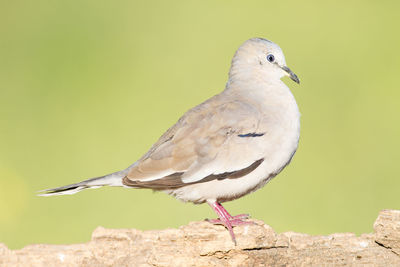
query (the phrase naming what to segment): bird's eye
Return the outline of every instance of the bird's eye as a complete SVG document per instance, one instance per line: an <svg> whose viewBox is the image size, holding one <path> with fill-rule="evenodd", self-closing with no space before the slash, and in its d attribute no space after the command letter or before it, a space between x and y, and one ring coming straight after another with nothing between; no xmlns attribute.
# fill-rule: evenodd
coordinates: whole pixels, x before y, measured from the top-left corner
<svg viewBox="0 0 400 267"><path fill-rule="evenodd" d="M272 63L272 61L273 63L275 59L274 55L270 54L267 55L267 60Z"/></svg>

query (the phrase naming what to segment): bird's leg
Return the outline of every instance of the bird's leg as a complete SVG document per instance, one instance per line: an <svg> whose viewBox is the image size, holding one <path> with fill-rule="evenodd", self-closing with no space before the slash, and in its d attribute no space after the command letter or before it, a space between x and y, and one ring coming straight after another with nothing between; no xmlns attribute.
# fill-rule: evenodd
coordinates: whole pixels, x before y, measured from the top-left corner
<svg viewBox="0 0 400 267"><path fill-rule="evenodd" d="M251 223L246 221L241 221L244 219L248 219L250 217L249 214L240 214L238 215L232 216L228 219L231 221L233 227L234 226L240 225L242 224L246 224ZM215 224L222 224L220 220L221 219L207 219L208 222Z"/></svg>
<svg viewBox="0 0 400 267"><path fill-rule="evenodd" d="M228 230L231 236L232 240L235 244L236 246L236 241L235 236L233 230L233 226L236 226L246 224L254 224L251 222L244 221L241 219L246 219L250 216L247 214L242 214L234 216L231 216L225 208L219 203L215 201L213 202L207 202L213 209L217 214L219 218L220 219L216 219L206 220L209 222L213 224L220 224L225 226Z"/></svg>

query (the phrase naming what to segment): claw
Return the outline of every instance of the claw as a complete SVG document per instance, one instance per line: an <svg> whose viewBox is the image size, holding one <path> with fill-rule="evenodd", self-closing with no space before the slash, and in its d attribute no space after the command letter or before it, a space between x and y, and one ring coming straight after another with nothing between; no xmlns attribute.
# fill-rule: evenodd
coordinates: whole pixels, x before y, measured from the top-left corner
<svg viewBox="0 0 400 267"><path fill-rule="evenodd" d="M210 202L212 203L208 203L213 209L217 214L219 218L217 219L205 219L209 222L213 224L216 224L225 226L229 232L232 240L234 243L236 247L237 244L236 239L233 230L233 226L236 226L250 224L254 224L253 222L245 221L243 221L243 219L247 219L249 218L249 214L240 214L235 216L231 216L221 204L217 202Z"/></svg>

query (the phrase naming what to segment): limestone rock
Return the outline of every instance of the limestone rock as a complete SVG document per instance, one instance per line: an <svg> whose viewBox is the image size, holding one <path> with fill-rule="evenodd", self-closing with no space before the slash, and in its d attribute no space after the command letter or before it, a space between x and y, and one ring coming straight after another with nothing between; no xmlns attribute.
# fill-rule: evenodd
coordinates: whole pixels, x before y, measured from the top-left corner
<svg viewBox="0 0 400 267"><path fill-rule="evenodd" d="M392 210L386 210L381 212L374 225L375 233L356 236L351 233L342 233L325 236L312 236L305 234L290 232L278 234L269 226L258 220L253 220L254 224L234 228L238 245L234 246L227 231L221 226L213 225L207 222L193 222L178 229L172 229L144 231L133 229L107 229L99 227L93 232L92 239L88 243L68 245L50 245L40 244L27 246L19 250L10 250L4 245L0 243L0 266L150 266L290 266L400 266L400 211Z"/></svg>
<svg viewBox="0 0 400 267"><path fill-rule="evenodd" d="M400 255L400 210L382 210L374 224L374 228L376 237L376 242L391 250L398 255Z"/></svg>

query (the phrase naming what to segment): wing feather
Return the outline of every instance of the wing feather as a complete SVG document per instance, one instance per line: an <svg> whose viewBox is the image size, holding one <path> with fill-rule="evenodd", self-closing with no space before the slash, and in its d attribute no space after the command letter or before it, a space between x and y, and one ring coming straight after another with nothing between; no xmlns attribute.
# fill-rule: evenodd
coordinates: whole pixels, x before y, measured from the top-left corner
<svg viewBox="0 0 400 267"><path fill-rule="evenodd" d="M159 189L177 188L190 184L218 179L225 179L247 174L245 170L252 170L262 163L262 152L257 152L256 146L258 145L254 138L243 138L238 136L242 134L257 133L260 117L256 108L249 104L235 100L222 102L218 95L190 110L154 144L152 148L146 153L130 171L123 181L125 185L129 186Z"/></svg>

